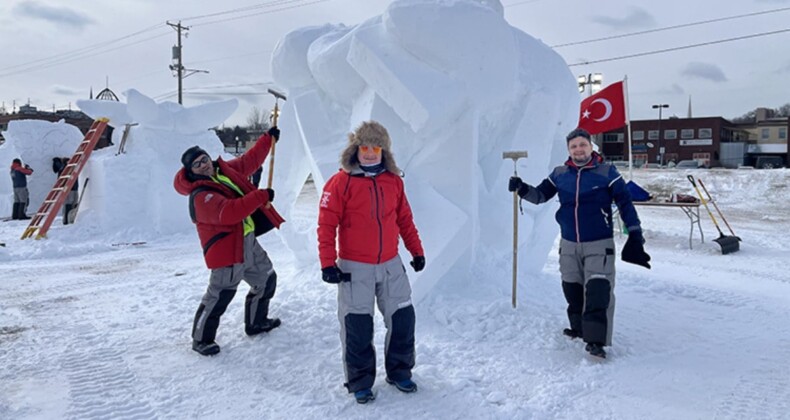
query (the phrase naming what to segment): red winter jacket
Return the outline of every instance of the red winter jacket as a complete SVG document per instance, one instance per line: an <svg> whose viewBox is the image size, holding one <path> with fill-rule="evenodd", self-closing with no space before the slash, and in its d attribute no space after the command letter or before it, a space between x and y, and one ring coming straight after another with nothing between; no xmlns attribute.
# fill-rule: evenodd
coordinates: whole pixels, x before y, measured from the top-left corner
<svg viewBox="0 0 790 420"><path fill-rule="evenodd" d="M386 171L374 177L367 177L361 174L355 175L341 170L328 180L324 188L320 203L317 234L321 267L325 268L335 265L337 257L362 263L377 264L390 260L397 255L399 236L403 238L405 246L413 256L424 255L418 232L414 224L412 212L405 194L403 181L400 177L390 172ZM336 251L336 235L339 239L338 244L339 251Z"/></svg>
<svg viewBox="0 0 790 420"><path fill-rule="evenodd" d="M195 221L206 264L209 269L220 268L243 262L243 220L259 209L268 215L274 208L265 209L266 205L269 201L269 196L266 190L257 190L247 178L261 166L271 147L271 138L267 133L258 139L254 146L240 157L226 162L220 158L214 163L220 174L226 176L245 193L243 197L225 185L204 178L193 181L188 179L184 167L178 171L174 180L174 187L178 193L189 196L197 187L207 187L207 190L196 193L193 200Z"/></svg>

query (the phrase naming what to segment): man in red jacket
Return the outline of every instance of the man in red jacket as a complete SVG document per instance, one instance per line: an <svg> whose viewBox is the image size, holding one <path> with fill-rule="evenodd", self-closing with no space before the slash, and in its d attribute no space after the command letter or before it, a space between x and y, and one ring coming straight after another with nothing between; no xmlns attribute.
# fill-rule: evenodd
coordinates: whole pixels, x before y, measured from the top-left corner
<svg viewBox="0 0 790 420"><path fill-rule="evenodd" d="M415 325L415 313L412 305L410 284L398 251L399 237L413 257L410 264L417 273L425 267L424 253L405 192L403 180L390 150L391 142L386 129L378 122L370 121L361 124L354 133L349 133L349 144L340 157L342 169L326 182L320 202L317 234L323 281L338 285L338 313L347 389L361 405L376 398L371 389L375 379L376 362L373 341L373 315L376 302L383 316L387 330L385 341L385 363L387 382L403 392L415 392L418 386L411 380L415 357L414 337Z"/></svg>
<svg viewBox="0 0 790 420"><path fill-rule="evenodd" d="M281 325L279 318L268 318L269 304L275 292L277 276L269 257L256 240L256 236L280 225L283 221L270 204L274 197L273 189L257 190L247 178L262 164L270 149L272 140L277 141L279 134L277 127L272 127L268 132L260 137L254 146L243 155L227 162L219 158L214 162L202 148L195 146L184 152L181 159L183 166L175 176L174 187L180 194L189 196L190 215L197 228L206 264L211 271L208 288L195 315L192 333L193 350L203 355L215 355L221 350L214 340L221 316L234 296L242 278L251 286L245 301L245 333L251 336L269 331Z"/></svg>

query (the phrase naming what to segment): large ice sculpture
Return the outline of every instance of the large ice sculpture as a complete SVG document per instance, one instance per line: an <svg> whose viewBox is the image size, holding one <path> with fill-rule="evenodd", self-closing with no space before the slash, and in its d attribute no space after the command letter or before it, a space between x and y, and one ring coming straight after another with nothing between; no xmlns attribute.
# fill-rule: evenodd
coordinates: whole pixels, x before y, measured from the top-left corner
<svg viewBox="0 0 790 420"><path fill-rule="evenodd" d="M513 161L502 159L502 151L528 150L530 158L519 163L519 174L528 181L538 182L568 155L564 135L574 128L579 98L575 80L561 57L540 41L507 24L500 1L447 0L395 0L382 15L352 27L328 25L295 30L280 40L272 58L272 76L288 93L280 121L283 139L278 146L279 171L275 178L281 203L293 202L305 179L311 173L318 189L339 168L338 155L346 143L346 135L364 120L378 120L389 129L397 162L404 172L407 190L426 251L428 264L413 283L416 299L421 299L437 282L445 278L472 278L487 267L488 261L500 261L512 251L512 195L506 191L507 178L513 173ZM527 206L520 222L521 275L541 270L558 229L552 217L557 205ZM304 258L316 258L315 226L284 226L282 232L288 244ZM292 209L282 208L286 218Z"/></svg>

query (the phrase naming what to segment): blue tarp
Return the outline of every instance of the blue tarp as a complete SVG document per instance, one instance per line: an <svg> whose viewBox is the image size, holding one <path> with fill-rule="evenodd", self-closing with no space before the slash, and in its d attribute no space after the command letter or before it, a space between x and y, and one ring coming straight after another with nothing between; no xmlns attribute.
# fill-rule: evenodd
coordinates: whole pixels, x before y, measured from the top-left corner
<svg viewBox="0 0 790 420"><path fill-rule="evenodd" d="M626 185L627 189L632 197L632 201L649 201L651 198L651 194L644 189L633 181L628 181Z"/></svg>

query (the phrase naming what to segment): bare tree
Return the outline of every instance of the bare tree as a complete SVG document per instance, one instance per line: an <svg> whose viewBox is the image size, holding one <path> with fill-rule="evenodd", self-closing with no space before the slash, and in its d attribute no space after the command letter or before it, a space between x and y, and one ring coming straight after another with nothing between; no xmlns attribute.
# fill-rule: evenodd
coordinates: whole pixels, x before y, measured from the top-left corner
<svg viewBox="0 0 790 420"><path fill-rule="evenodd" d="M247 124L247 128L251 131L263 131L267 130L269 125L268 121L268 117L266 113L261 111L258 107L254 106L250 111L246 120Z"/></svg>

